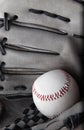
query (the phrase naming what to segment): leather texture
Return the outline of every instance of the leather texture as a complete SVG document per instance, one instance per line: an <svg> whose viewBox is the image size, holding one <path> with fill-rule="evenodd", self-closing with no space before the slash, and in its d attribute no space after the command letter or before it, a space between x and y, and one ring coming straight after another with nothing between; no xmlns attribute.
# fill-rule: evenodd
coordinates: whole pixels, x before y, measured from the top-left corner
<svg viewBox="0 0 84 130"><path fill-rule="evenodd" d="M73 34L80 35L82 35L82 12L83 10L81 4L71 0L71 1L67 0L59 1L53 1L49 0L47 3L47 0L42 2L37 0L36 1L26 0L22 1L22 0L15 1L11 0L1 0L0 3L0 11L1 25L2 25L4 17L8 14L9 15L8 19L9 19L15 15L19 17L14 21L18 24L13 25L11 23L9 31L5 30L5 24L0 29L0 41L3 41L4 36L7 40L4 46L5 53L4 55L1 51L0 58L0 64L5 61L5 65L3 71L5 79L4 81L0 81L1 86L3 87L3 91L0 92L2 95L7 94L11 94L9 95L21 93L22 94L31 93L31 88L32 84L37 77L41 74L47 71L58 68L67 70L70 73L77 79L79 80L81 76L82 73L80 57L82 55L83 47L82 42L82 38L79 38L73 37ZM60 15L64 17L68 17L71 21L67 23L67 22L61 20L56 18L52 18L48 16L44 15L36 14L29 12L31 11L28 10L32 8L39 10L38 9L46 11ZM40 51L42 52L42 50L46 50L50 52L54 52L59 54L60 55L53 54L49 54L43 53L35 52L36 48L38 50L43 49ZM54 29L63 30L64 32L68 32L68 35L64 35L58 34L54 32L53 31L57 31ZM21 88L17 91L14 90L14 88L20 85L23 85L27 89ZM42 30L41 30L37 28L40 28L43 27ZM53 30L50 33L49 30L49 29ZM49 27L46 30L45 27ZM33 25L37 25L36 27ZM33 52L31 51L33 48ZM22 72L20 75L20 71ZM28 25L29 27L26 26ZM10 71L12 70L13 72Z"/></svg>
<svg viewBox="0 0 84 130"><path fill-rule="evenodd" d="M83 1L81 0L25 0L0 0L0 103L1 101L0 108L0 130L6 130L6 125L10 125L14 123L14 120L18 117L24 118L22 113L24 109L29 107L32 102L32 87L33 83L39 76L48 71L56 69L63 69L72 75L78 84L81 93L82 89L83 75L83 66L82 62L83 54L83 41L84 37L83 30ZM40 130L42 127L42 130L51 130L51 127L55 129L63 123L63 119L65 119L67 114L59 116L59 120L56 119L54 120L59 122L55 122L52 119L49 124L53 122L56 123L47 128L47 124L43 122L38 124L32 126L30 130ZM68 112L68 116L72 114L76 114L74 107L72 110ZM83 126L80 126L77 130L83 130ZM83 109L83 105L79 103L79 107ZM79 108L77 112L84 112L80 111ZM64 127L63 130L67 130ZM12 128L9 130L13 130ZM82 96L79 97L82 98Z"/></svg>

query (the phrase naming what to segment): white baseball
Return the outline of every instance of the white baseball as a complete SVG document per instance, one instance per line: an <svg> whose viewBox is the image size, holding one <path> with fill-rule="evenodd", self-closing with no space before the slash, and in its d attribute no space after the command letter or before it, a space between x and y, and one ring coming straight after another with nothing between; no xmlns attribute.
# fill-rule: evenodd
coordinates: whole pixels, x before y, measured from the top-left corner
<svg viewBox="0 0 84 130"><path fill-rule="evenodd" d="M49 118L53 118L57 116L64 111L70 107L78 101L80 96L79 91L79 86L78 88L77 84L70 74L63 70L57 69L58 70L53 70L46 73L37 78L32 87L32 92L33 100L36 106L40 112Z"/></svg>

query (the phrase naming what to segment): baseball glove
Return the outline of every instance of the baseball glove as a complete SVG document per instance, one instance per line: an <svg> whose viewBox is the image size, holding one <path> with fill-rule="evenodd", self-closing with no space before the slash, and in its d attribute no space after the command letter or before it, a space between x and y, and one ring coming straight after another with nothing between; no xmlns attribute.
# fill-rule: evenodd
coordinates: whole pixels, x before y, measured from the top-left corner
<svg viewBox="0 0 84 130"><path fill-rule="evenodd" d="M32 85L36 78L48 71L56 69L63 69L70 73L75 79L79 85L81 98L83 97L82 89L83 79L83 41L84 37L83 32L83 10L84 0L64 0L60 1L56 0L50 1L52 0L41 0L43 1L37 0L0 0L0 101L1 99L0 106L0 128L10 130L19 130L17 129L23 130L25 129L40 130L41 128L40 124L42 123L42 129L48 130L46 126L47 126L46 122L51 121L47 117L43 116L36 108L35 106L31 107L33 103L32 98ZM26 116L23 116L24 111L25 107L27 112L27 118L23 121ZM16 126L19 127L19 125L15 125L19 122L21 128L16 128ZM73 113L69 113L69 115L75 114L75 108ZM55 126L52 130L56 129L56 124ZM19 116L20 120L16 120ZM67 117L65 117L60 120L63 120ZM51 130L51 125L48 129ZM9 125L6 129L6 125ZM28 123L26 127L26 122ZM36 118L36 123L35 121Z"/></svg>

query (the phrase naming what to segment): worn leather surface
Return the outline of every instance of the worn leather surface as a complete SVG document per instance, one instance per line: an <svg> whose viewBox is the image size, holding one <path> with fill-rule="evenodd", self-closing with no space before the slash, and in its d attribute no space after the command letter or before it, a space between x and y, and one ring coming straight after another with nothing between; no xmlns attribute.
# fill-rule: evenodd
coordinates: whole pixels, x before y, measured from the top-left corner
<svg viewBox="0 0 84 130"><path fill-rule="evenodd" d="M7 125L13 123L14 120L18 117L23 116L22 113L23 109L27 107L31 104L32 100L32 97L31 99L27 97L23 98L22 97L18 99L17 97L30 95L32 89L32 85L36 78L43 73L47 71L53 70L56 69L63 69L69 72L74 78L77 82L79 86L80 91L82 91L82 76L83 72L82 61L81 61L83 53L83 45L82 38L77 38L72 36L74 35L72 34L83 35L83 19L82 15L83 11L83 6L77 2L76 2L72 0L52 0L23 0L0 0L0 19L4 19L4 12L6 12L12 16L17 14L18 18L16 21L17 23L21 23L24 25L32 25L46 26L50 28L62 30L69 33L67 34L69 35L60 35L55 33L33 28L29 27L20 26L12 25L11 23L10 30L6 31L4 26L0 28L0 41L5 37L7 38L7 42L5 43L26 48L31 47L39 49L43 49L56 52L60 54L59 55L55 55L42 53L30 52L26 51L22 51L18 49L17 50L5 47L6 54L4 55L3 56L0 49L0 65L2 61L6 62L2 72L5 77L5 80L3 81L0 80L0 96L4 96L4 98L0 97L1 102L5 108L6 110L6 117L4 113L4 115L3 120L1 115L0 120L1 118L0 125L0 130ZM29 11L32 8L39 10L43 10L69 18L70 18L71 22L65 22L61 20L56 18L52 18L43 14L42 15L29 12ZM39 125L32 128L32 130L39 130L40 124ZM4 73L4 69L6 69L10 70L10 73ZM81 126L76 130L83 130L83 126ZM14 97L15 98L10 100L5 97ZM15 69L15 73L11 74L11 70ZM20 74L20 70L21 70L23 74ZM42 124L42 128L46 125ZM45 130L51 130L51 126L50 128ZM74 113L75 109L74 111L71 111L71 113ZM0 20L0 26L2 22ZM38 71L42 73L37 73ZM55 126L53 129L54 130Z"/></svg>
<svg viewBox="0 0 84 130"><path fill-rule="evenodd" d="M13 4L13 0L7 1L9 0L5 1L7 0L1 0L0 16L3 17L3 13L6 12L7 12L18 15L19 18L17 19L20 21L34 23L36 23L49 26L54 28L57 27L61 28L65 30L67 30L72 33L81 33L81 31L82 25L80 24L82 21L81 16L82 10L81 5L77 3L72 0L68 0L58 1L53 0L53 3L52 0L47 1L47 0L40 1L38 0L32 1L34 0L28 0L20 1L22 0L15 1ZM50 18L49 17L32 14L28 12L28 8L29 9L32 8L45 10L50 12L55 13L62 15L66 17L69 17L71 19L71 23L67 24L65 23L67 22L62 22L62 21ZM18 6L19 4L19 8Z"/></svg>
<svg viewBox="0 0 84 130"><path fill-rule="evenodd" d="M82 72L80 57L82 53L82 49L83 47L81 38L76 38L72 37L72 34L77 33L75 34L81 35L82 33L82 13L83 9L81 5L81 4L69 0L57 1L53 1L49 0L47 3L47 0L42 2L37 0L33 2L34 1L28 0L24 0L24 2L20 0L16 1L10 0L1 0L0 3L0 18L4 18L4 12L6 12L10 14L11 15L17 15L18 17L17 21L19 21L23 23L31 23L38 24L60 29L67 31L69 34L69 36L64 36L49 32L36 29L34 29L23 27L11 25L10 29L9 31L5 31L4 27L0 28L0 39L7 37L7 43L14 45L30 47L33 47L39 49L44 49L54 51L59 53L61 55L55 56L57 55L51 55L38 53L34 53L15 50L7 48L5 48L6 52L5 56L0 53L0 62L4 61L6 65L4 66L7 68L15 68L17 72L18 68L24 69L23 68L27 69L28 68L33 68L42 71L48 71L50 70L59 68L67 70L70 73L77 79L80 80L80 79ZM4 90L0 92L2 94L8 94L21 93L25 94L26 93L30 93L33 82L39 75L38 74L32 75L34 74L28 75L19 75L15 74L11 75L5 74L5 78L4 82L0 81L1 86L5 89ZM43 15L34 14L29 12L30 11L27 10L31 8L40 9L48 11L54 13L70 18L71 20L69 23ZM26 91L20 91L22 90L14 91L14 87L19 85L25 85L26 89Z"/></svg>

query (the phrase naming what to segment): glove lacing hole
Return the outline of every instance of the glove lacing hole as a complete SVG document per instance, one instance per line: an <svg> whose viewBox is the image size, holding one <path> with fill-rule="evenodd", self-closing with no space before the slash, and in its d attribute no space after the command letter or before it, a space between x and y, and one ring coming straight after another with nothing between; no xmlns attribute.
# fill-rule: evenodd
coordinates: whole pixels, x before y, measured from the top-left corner
<svg viewBox="0 0 84 130"><path fill-rule="evenodd" d="M3 91L4 87L0 85L0 91Z"/></svg>
<svg viewBox="0 0 84 130"><path fill-rule="evenodd" d="M16 91L21 90L26 90L28 88L26 86L22 85L17 85L19 86L15 86L14 89L14 90L18 90Z"/></svg>

